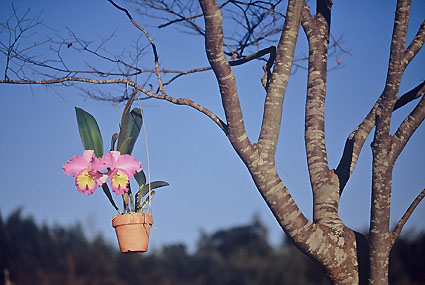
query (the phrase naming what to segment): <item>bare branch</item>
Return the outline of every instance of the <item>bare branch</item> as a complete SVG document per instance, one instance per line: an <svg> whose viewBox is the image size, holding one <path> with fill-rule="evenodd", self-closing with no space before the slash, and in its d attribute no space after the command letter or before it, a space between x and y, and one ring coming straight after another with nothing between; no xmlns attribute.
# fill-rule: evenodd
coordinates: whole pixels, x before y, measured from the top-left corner
<svg viewBox="0 0 425 285"><path fill-rule="evenodd" d="M24 53L29 49L35 48L41 44L36 42L28 47L24 48L21 51L18 46L18 41L22 38L26 37L29 31L37 26L41 25L40 16L30 19L28 19L29 8L22 17L19 17L15 8L12 3L13 15L7 21L4 25L4 30L7 30L9 34L8 45L0 41L0 52L6 56L6 61L4 74L4 78L7 79L9 78L8 71L11 71L17 75L19 72L10 68L10 64L15 58L19 58L20 54ZM16 20L16 24L12 27L10 22L12 19Z"/></svg>
<svg viewBox="0 0 425 285"><path fill-rule="evenodd" d="M271 38L275 35L280 33L281 22L284 16L280 11L280 6L284 1L280 0L268 1L245 1L227 0L220 4L219 8L223 14L223 18L227 26L233 26L237 25L240 29L231 29L224 31L223 38L223 45L229 49L225 53L227 56L235 58L243 57L245 52L253 53L261 49L261 43L264 42L269 45L277 40ZM135 4L136 10L144 16L157 19L163 22L158 25L159 28L167 27L173 24L176 24L186 29L183 31L191 31L198 35L205 36L205 30L197 20L201 18L202 13L195 6L193 1L146 1L140 2L133 0L126 0L129 2ZM150 8L149 13L137 7L141 7ZM152 10L159 12L159 16L156 14L152 14Z"/></svg>
<svg viewBox="0 0 425 285"><path fill-rule="evenodd" d="M141 2L136 0L127 0L127 2L132 3L136 5L136 11L146 17L157 19L164 22L164 23L158 25L159 29L167 27L171 25L178 24L187 28L192 31L203 36L205 35L205 31L201 26L197 24L195 20L202 18L203 14L199 12L199 7L193 7L195 1L171 1L168 4L167 1L157 0L145 1ZM152 13L152 11L159 11L167 15L163 17ZM145 12L138 8L138 6L149 8L149 12ZM231 1L226 1L219 7L221 8L228 4Z"/></svg>
<svg viewBox="0 0 425 285"><path fill-rule="evenodd" d="M404 94L400 97L398 99L394 106L393 112L394 111L404 106L410 102L420 97L424 94L425 90L425 81L421 83L413 89Z"/></svg>
<svg viewBox="0 0 425 285"><path fill-rule="evenodd" d="M388 281L388 255L391 248L389 246L391 240L389 232L391 197L391 192L392 186L391 182L394 163L391 159L392 153L391 149L392 145L392 138L390 135L390 129L392 114L399 90L402 76L404 72L403 65L404 50L410 13L411 0L398 0L395 14L394 25L390 48L390 56L386 81L384 90L376 113L374 138L371 146L372 150L372 188L370 226L369 230L370 244L370 262L371 266L370 279L375 281L378 284Z"/></svg>
<svg viewBox="0 0 425 285"><path fill-rule="evenodd" d="M420 26L420 27L414 39L405 51L403 60L404 68L408 67L407 66L416 55L421 49L423 47L425 39L425 19Z"/></svg>
<svg viewBox="0 0 425 285"><path fill-rule="evenodd" d="M369 112L366 117L348 137L345 144L342 156L338 165L335 172L339 179L340 187L339 193L342 194L343 190L351 175L357 163L359 155L368 136L372 130L375 125L375 114L379 104L379 98L378 100Z"/></svg>
<svg viewBox="0 0 425 285"><path fill-rule="evenodd" d="M192 20L200 18L204 15L203 14L199 14L187 16L187 17L182 15L182 14L177 12L172 9L170 9L164 2L164 7L160 7L156 6L155 9L160 9L178 18L173 20L172 20L158 26L159 28L163 28L176 23L184 22L191 26L193 30L200 34L200 35L205 36L205 30L198 25ZM225 1L220 7L220 9L229 3L231 1ZM151 7L156 4L151 4L152 5Z"/></svg>
<svg viewBox="0 0 425 285"><path fill-rule="evenodd" d="M342 47L341 41L342 39L342 35L340 38L336 39L333 35L334 34L330 33L330 36L333 42L332 46L329 48L338 48L341 52L349 55L352 56L351 52Z"/></svg>
<svg viewBox="0 0 425 285"><path fill-rule="evenodd" d="M108 0L113 6L120 10L124 12L130 20L132 24L142 32L143 32L149 41L152 47L153 55L154 53L155 70L155 74L156 74L159 86L159 90L160 90L162 94L165 94L165 91L163 87L161 76L159 69L159 59L156 46L154 42L147 31L135 22L130 13L126 9L119 6L111 0Z"/></svg>
<svg viewBox="0 0 425 285"><path fill-rule="evenodd" d="M274 158L281 125L283 103L294 57L295 48L299 32L301 17L301 13L304 6L304 1L293 1L288 4L288 8L279 43L277 47L275 64L272 73L270 82L267 88L267 93L265 101L262 123L258 143L263 150L268 153Z"/></svg>
<svg viewBox="0 0 425 285"><path fill-rule="evenodd" d="M391 246L389 247L393 247L392 246L400 234L405 224L408 220L416 208L425 196L425 189L423 189L418 195L408 208L405 213L399 221L391 234Z"/></svg>
<svg viewBox="0 0 425 285"><path fill-rule="evenodd" d="M253 151L252 145L247 136L243 120L243 117L238 97L235 79L232 69L224 54L223 47L223 40L222 17L221 12L216 2L209 0L199 0L204 14L205 26L205 47L208 59L217 79L218 83L220 87L220 91L228 125L228 129L229 139L237 152L243 157L248 158Z"/></svg>
<svg viewBox="0 0 425 285"><path fill-rule="evenodd" d="M228 127L221 119L208 109L191 100L187 98L174 98L165 94L160 94L152 92L135 83L134 81L127 79L122 78L99 80L86 78L76 77L65 77L61 78L47 80L0 80L0 84L12 84L31 85L35 84L44 85L50 85L63 83L68 82L82 82L94 84L121 84L132 87L136 89L146 95L153 98L165 100L171 103L178 105L184 105L189 106L200 112L204 114L217 124L223 131L227 134Z"/></svg>
<svg viewBox="0 0 425 285"><path fill-rule="evenodd" d="M366 117L352 133L348 137L346 141L341 159L335 171L339 178L340 182L340 194L342 194L344 188L355 167L361 150L366 139L375 125L376 121L376 112L381 101L384 93L382 93L378 100L369 112ZM413 89L398 98L395 103L392 112L402 107L413 100L423 95L424 82L421 83ZM404 54L405 59L407 54L412 54L406 51ZM414 40L407 50L414 44ZM421 29L423 29L423 25L421 25ZM413 45L417 47L419 45ZM418 38L417 34L416 38Z"/></svg>
<svg viewBox="0 0 425 285"><path fill-rule="evenodd" d="M327 62L329 38L330 5L328 8L326 2L317 6L319 10L314 19L311 16L308 8L306 5L303 11L302 26L307 36L309 48L307 93L305 112L305 142L308 166L312 188L314 193L320 189L322 184L328 182L329 169L327 159L327 153L325 141L324 113L326 93L327 73Z"/></svg>
<svg viewBox="0 0 425 285"><path fill-rule="evenodd" d="M425 88L422 83L422 87L418 92L422 97L418 104L412 111L403 121L400 125L393 137L391 157L390 162L394 163L402 151L413 134L418 128L425 118L425 95L424 97Z"/></svg>
<svg viewBox="0 0 425 285"><path fill-rule="evenodd" d="M340 184L340 194L342 194L344 188L356 165L361 150L366 139L375 125L375 117L378 106L381 99L378 99L377 101L365 118L348 137L345 144L342 156L335 172L339 178ZM422 96L425 82L423 82L413 89L404 94L400 97L398 99L394 106L393 112L394 111L404 106L413 100Z"/></svg>
<svg viewBox="0 0 425 285"><path fill-rule="evenodd" d="M230 66L235 66L242 65L255 59L259 59L265 55L270 54L266 64L264 67L265 74L264 79L264 86L266 90L270 80L271 74L271 69L274 63L276 54L276 47L272 46L261 50L255 53L236 60L229 61ZM184 75L200 72L207 71L212 69L212 67L201 67L203 68L198 68L185 71L165 70L159 70L163 73L177 73L171 79L164 83L164 86L171 84L175 80L180 77Z"/></svg>

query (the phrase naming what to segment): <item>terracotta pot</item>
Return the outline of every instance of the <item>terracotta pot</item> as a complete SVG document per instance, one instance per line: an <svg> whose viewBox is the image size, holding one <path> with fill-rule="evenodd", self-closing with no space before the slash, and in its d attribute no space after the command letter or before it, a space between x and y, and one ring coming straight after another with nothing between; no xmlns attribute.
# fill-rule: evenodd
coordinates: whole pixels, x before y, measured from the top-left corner
<svg viewBox="0 0 425 285"><path fill-rule="evenodd" d="M119 244L121 252L146 252L148 249L148 244L150 233L150 228L153 223L153 219L151 214L138 213L130 213L128 214L118 215L114 217L112 221L112 225L115 229Z"/></svg>

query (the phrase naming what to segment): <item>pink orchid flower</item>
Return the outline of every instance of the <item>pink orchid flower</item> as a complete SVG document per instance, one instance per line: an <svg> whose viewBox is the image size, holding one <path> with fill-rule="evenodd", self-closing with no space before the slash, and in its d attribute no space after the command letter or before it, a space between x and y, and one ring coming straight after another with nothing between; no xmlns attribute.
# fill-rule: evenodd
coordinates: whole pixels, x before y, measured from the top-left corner
<svg viewBox="0 0 425 285"><path fill-rule="evenodd" d="M107 180L107 176L100 173L96 163L93 163L98 160L95 156L93 150L85 150L82 156L75 156L70 160L68 161L62 166L66 175L72 175L75 179L75 183L77 190L83 194L89 195L93 194L98 184L101 185Z"/></svg>
<svg viewBox="0 0 425 285"><path fill-rule="evenodd" d="M127 154L121 155L119 151L110 151L109 153L104 155L101 160L97 162L99 168L110 168L109 175L111 181L110 184L112 189L114 193L119 194L125 194L128 190L127 186L131 177L133 177L135 173L141 171L141 162L139 162L133 157Z"/></svg>

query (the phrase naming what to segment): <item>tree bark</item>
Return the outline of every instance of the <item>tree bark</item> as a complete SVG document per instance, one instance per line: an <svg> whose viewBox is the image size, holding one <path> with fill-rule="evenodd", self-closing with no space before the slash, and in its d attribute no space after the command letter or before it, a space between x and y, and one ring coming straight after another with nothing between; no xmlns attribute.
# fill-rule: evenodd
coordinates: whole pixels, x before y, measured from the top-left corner
<svg viewBox="0 0 425 285"><path fill-rule="evenodd" d="M318 126L324 136L323 112L318 116L308 115L306 137L312 177L312 185L315 198L315 219L313 224L302 214L277 172L275 166L275 153L280 131L284 96L291 70L294 53L305 3L301 0L290 0L276 55L276 60L265 100L263 119L258 143L251 143L246 134L235 81L230 65L223 52L223 34L221 12L216 2L211 0L199 0L205 19L205 44L207 56L218 82L228 125L228 139L249 170L258 189L282 228L301 250L324 266L330 278L337 284L349 284L358 283L358 273L356 251L356 241L354 233L342 223L337 212L339 201L339 185L337 176L327 167L326 150L323 136L317 139L318 130L314 129ZM316 57L317 46L310 47L312 56L308 95L308 110L314 110L316 104L322 104L326 93L326 64L330 17L330 1L319 1L319 15L314 19L320 23L315 31L322 41L322 46ZM322 171L320 177L313 176L316 170L313 161L315 155L323 160L320 164Z"/></svg>
<svg viewBox="0 0 425 285"><path fill-rule="evenodd" d="M392 40L390 50L390 57L386 83L376 114L376 126L374 138L372 145L373 162L372 163L372 190L371 219L369 235L370 237L370 284L388 284L388 278L389 254L392 245L391 236L389 231L390 213L392 174L395 161L391 159L393 150L393 136L390 135L390 125L392 114L399 90L402 75L404 71L404 66L403 61L410 8L410 0L399 0L397 3Z"/></svg>

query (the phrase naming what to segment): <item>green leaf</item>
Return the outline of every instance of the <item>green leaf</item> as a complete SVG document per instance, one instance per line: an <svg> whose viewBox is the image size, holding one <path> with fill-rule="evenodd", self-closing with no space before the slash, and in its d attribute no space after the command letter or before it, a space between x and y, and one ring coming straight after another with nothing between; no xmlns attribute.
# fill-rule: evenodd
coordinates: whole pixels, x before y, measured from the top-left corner
<svg viewBox="0 0 425 285"><path fill-rule="evenodd" d="M136 193L135 197L136 203L136 212L140 212L143 208L146 202L142 205L142 201L144 196L149 193L149 185L150 184L146 185L142 184L139 189L141 189ZM152 194L156 191L152 191L154 189L170 185L166 182L162 181L155 181L151 183L150 182L151 188L151 195Z"/></svg>
<svg viewBox="0 0 425 285"><path fill-rule="evenodd" d="M142 111L140 108L135 108L129 113L123 114L120 128L120 132L117 145L117 149L123 154L131 154L143 124Z"/></svg>
<svg viewBox="0 0 425 285"><path fill-rule="evenodd" d="M154 189L161 188L159 187L169 186L169 183L168 183L164 181L155 181L150 183L151 189L151 190Z"/></svg>
<svg viewBox="0 0 425 285"><path fill-rule="evenodd" d="M109 150L113 151L115 148L115 142L116 142L118 138L118 134L116 133L112 136L111 141L111 149Z"/></svg>
<svg viewBox="0 0 425 285"><path fill-rule="evenodd" d="M134 138L130 137L126 137L122 142L117 148L117 150L119 150L121 154L131 154L132 150L136 140Z"/></svg>
<svg viewBox="0 0 425 285"><path fill-rule="evenodd" d="M140 194L140 191L138 191L135 196L135 212L139 212L140 208L141 210L142 198L139 194Z"/></svg>
<svg viewBox="0 0 425 285"><path fill-rule="evenodd" d="M136 172L134 176L134 177L136 180L139 186L139 187L145 184L146 184L146 177L142 169L140 172Z"/></svg>
<svg viewBox="0 0 425 285"><path fill-rule="evenodd" d="M142 110L139 108L134 108L130 113L130 109L135 97L137 90L133 90L133 92L127 103L125 107L122 115L120 127L120 131L117 146L117 150L121 152L121 154L131 154L133 148L141 129L143 121L142 116ZM130 142L127 138L131 138Z"/></svg>
<svg viewBox="0 0 425 285"><path fill-rule="evenodd" d="M148 196L142 205L139 210L140 212L148 205L149 201L151 201L155 195L155 191L151 191L151 193L150 197Z"/></svg>
<svg viewBox="0 0 425 285"><path fill-rule="evenodd" d="M141 186L139 191L140 193L138 194L142 197L144 197L149 191L149 185L151 190L166 186L170 185L167 182L163 181L154 181L149 184L145 185Z"/></svg>
<svg viewBox="0 0 425 285"><path fill-rule="evenodd" d="M95 119L92 115L80 108L75 107L76 114L79 131L82 142L85 150L94 150L96 157L102 157L103 153L103 143L101 134L97 123Z"/></svg>
<svg viewBox="0 0 425 285"><path fill-rule="evenodd" d="M110 191L109 188L105 182L103 185L102 183L102 188L105 194L112 205L117 211L120 215L121 213L121 212L115 203L113 199Z"/></svg>

